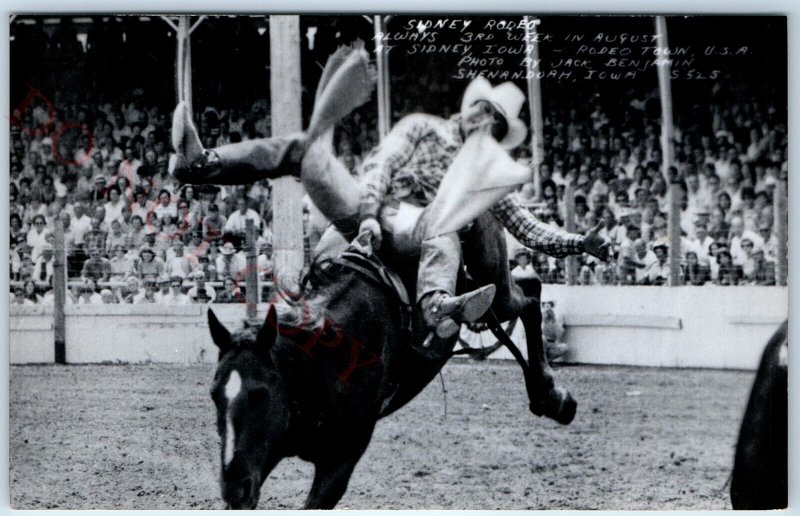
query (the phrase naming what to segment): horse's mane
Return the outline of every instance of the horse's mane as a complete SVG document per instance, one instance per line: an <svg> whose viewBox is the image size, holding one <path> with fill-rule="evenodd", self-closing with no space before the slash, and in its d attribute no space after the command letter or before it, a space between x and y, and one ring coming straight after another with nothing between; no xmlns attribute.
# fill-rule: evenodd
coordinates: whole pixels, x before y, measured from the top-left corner
<svg viewBox="0 0 800 516"><path fill-rule="evenodd" d="M272 304L276 311L278 328L292 328L291 339L295 339L332 328L335 324L327 312L326 305L332 298L340 295L345 291L353 291L350 282L344 280L346 274L351 273L354 277L358 277L358 273L339 265L335 265L323 272L312 267L313 281L314 287L310 289L302 289L300 293L284 290L277 291L277 301ZM240 333L239 342L245 343L251 337L253 341L262 323L254 324L245 320L243 329Z"/></svg>

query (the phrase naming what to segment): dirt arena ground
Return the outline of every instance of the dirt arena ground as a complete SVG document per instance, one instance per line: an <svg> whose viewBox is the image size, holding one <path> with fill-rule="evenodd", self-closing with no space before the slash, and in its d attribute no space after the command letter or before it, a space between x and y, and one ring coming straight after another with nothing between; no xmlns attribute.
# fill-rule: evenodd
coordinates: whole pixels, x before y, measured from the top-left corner
<svg viewBox="0 0 800 516"><path fill-rule="evenodd" d="M521 374L515 364L453 362L443 370L448 395L446 417L441 384L437 379L411 404L378 424L373 440L354 474L340 508L375 509L730 509L727 486L739 423L754 374L749 372L576 366L560 367L557 378L579 400L579 415L567 428L528 413ZM10 372L10 484L12 508L21 509L221 509L217 479L219 455L212 404L208 395L213 365L121 365L117 366L16 366ZM283 461L263 486L260 508L300 508L310 485L313 467L296 459Z"/></svg>

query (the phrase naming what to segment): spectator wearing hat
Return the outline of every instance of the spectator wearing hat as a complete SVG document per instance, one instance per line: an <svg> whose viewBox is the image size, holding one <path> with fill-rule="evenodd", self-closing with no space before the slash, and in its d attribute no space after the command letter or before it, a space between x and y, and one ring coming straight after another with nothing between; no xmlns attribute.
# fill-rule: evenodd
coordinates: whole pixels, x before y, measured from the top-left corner
<svg viewBox="0 0 800 516"><path fill-rule="evenodd" d="M187 291L187 295L194 303L203 304L209 304L215 302L216 296L216 292L213 286L206 283L205 273L199 270L194 272L189 276L194 282L194 286Z"/></svg>
<svg viewBox="0 0 800 516"><path fill-rule="evenodd" d="M532 252L528 248L520 246L514 254L516 265L511 271L512 278L516 281L524 279L540 279L536 271L531 263Z"/></svg>
<svg viewBox="0 0 800 516"><path fill-rule="evenodd" d="M93 183L93 188L90 193L89 200L90 203L95 206L102 206L106 201L106 194L108 185L107 182L107 178L103 175L98 174L94 176Z"/></svg>
<svg viewBox="0 0 800 516"><path fill-rule="evenodd" d="M226 242L220 249L220 256L217 256L215 266L219 277L229 277L237 279L242 279L247 266L246 259L242 253L237 251L232 242Z"/></svg>
<svg viewBox="0 0 800 516"><path fill-rule="evenodd" d="M172 280L168 275L165 274L156 279L157 285L157 291L155 295L156 302L159 304L162 304L162 299L170 293L171 284Z"/></svg>
<svg viewBox="0 0 800 516"><path fill-rule="evenodd" d="M663 285L668 283L670 276L670 265L668 261L668 257L669 245L666 239L662 238L654 243L653 250L657 260L647 269L647 282L651 285Z"/></svg>
<svg viewBox="0 0 800 516"><path fill-rule="evenodd" d="M162 290L161 296L158 300L158 304L173 306L178 306L191 304L191 299L185 294L182 291L183 278L178 276L169 277L169 288L166 293Z"/></svg>

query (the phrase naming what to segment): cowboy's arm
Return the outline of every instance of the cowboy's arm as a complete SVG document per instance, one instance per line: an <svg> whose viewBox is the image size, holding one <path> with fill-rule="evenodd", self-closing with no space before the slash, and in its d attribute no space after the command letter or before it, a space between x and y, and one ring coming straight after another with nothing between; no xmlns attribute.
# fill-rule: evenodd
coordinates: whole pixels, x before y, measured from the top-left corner
<svg viewBox="0 0 800 516"><path fill-rule="evenodd" d="M405 117L398 122L380 144L363 162L361 166L363 176L359 212L359 219L363 220L377 217L394 175L411 157L419 142L431 128L433 117L422 114L413 114Z"/></svg>
<svg viewBox="0 0 800 516"><path fill-rule="evenodd" d="M502 199L492 207L491 211L495 216L518 241L527 247L554 257L560 258L585 252L584 239L582 235L574 234L555 228L538 220L524 207L516 199L513 192Z"/></svg>

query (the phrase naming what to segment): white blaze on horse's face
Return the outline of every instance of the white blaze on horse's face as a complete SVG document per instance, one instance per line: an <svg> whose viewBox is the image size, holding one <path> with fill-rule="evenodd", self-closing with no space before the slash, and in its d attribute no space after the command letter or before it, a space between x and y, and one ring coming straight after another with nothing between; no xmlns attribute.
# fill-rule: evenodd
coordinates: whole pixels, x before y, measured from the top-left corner
<svg viewBox="0 0 800 516"><path fill-rule="evenodd" d="M231 416L230 408L234 400L241 390L242 382L240 375L235 369L231 373L225 386L225 394L227 402L226 407L226 430L224 454L224 465L228 466L233 459L235 448L235 433Z"/></svg>

